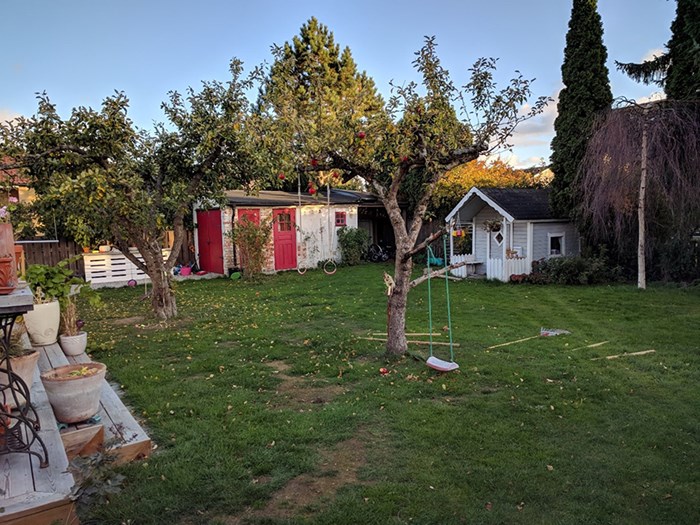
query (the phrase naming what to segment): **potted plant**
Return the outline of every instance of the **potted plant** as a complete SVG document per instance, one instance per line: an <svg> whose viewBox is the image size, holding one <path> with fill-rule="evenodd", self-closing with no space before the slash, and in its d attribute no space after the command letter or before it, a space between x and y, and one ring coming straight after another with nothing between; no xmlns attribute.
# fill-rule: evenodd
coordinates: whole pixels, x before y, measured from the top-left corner
<svg viewBox="0 0 700 525"><path fill-rule="evenodd" d="M14 240L13 227L10 221L10 212L14 210L17 199L13 197L9 197L8 203L0 208L0 295L4 295L12 293L15 289L18 281L17 279L16 264L14 254Z"/></svg>
<svg viewBox="0 0 700 525"><path fill-rule="evenodd" d="M33 382L35 371L39 357L39 352L33 349L29 343L24 338L25 331L24 326L18 323L14 328L11 335L8 349L8 353L10 361L10 366L14 375L19 376L24 382L29 390ZM6 385L10 382L5 372L0 372L0 384ZM6 402L10 408L16 408L17 404L12 396L7 396ZM22 394L18 392L18 402L21 407L26 400ZM0 360L0 368L7 369L7 365L3 356Z"/></svg>
<svg viewBox="0 0 700 525"><path fill-rule="evenodd" d="M57 420L64 423L74 423L86 420L98 413L101 396L100 394L106 371L106 365L96 362L90 362L82 364L68 365L55 368L41 374L41 379Z"/></svg>
<svg viewBox="0 0 700 525"><path fill-rule="evenodd" d="M39 346L46 346L56 342L60 323L60 314L61 310L59 301L65 301L70 295L74 285L81 287L86 284L85 281L74 276L68 265L77 258L70 258L61 261L54 266L39 264L29 265L26 271L25 278L34 296L34 309L24 314L24 321L32 343Z"/></svg>
<svg viewBox="0 0 700 525"><path fill-rule="evenodd" d="M68 295L61 305L61 315L59 343L64 353L69 356L74 356L79 355L85 351L87 346L87 332L83 331L84 322L78 317L76 301L76 297Z"/></svg>

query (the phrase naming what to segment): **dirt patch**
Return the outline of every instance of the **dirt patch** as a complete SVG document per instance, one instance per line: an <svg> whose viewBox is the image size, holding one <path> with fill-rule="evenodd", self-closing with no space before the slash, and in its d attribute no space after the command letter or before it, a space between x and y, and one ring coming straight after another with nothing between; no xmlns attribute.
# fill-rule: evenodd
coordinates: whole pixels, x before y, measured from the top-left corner
<svg viewBox="0 0 700 525"><path fill-rule="evenodd" d="M236 525L243 524L254 518L264 518L285 519L312 515L315 508L334 497L338 490L345 485L361 483L358 479L358 470L366 464L366 444L362 434L336 444L333 448L321 451L321 461L314 472L301 475L289 481L282 489L275 493L264 508L258 509L247 508L241 515L219 518L225 525ZM253 480L258 483L262 480Z"/></svg>
<svg viewBox="0 0 700 525"><path fill-rule="evenodd" d="M314 379L303 376L296 376L287 374L291 366L283 361L271 361L264 363L273 369L273 374L282 381L276 388L277 398L269 404L274 407L294 408L303 405L315 404L322 405L347 391L343 386L329 383L326 379Z"/></svg>
<svg viewBox="0 0 700 525"><path fill-rule="evenodd" d="M143 323L145 318L142 316L136 316L132 317L112 320L112 324L118 326L123 326L134 325Z"/></svg>

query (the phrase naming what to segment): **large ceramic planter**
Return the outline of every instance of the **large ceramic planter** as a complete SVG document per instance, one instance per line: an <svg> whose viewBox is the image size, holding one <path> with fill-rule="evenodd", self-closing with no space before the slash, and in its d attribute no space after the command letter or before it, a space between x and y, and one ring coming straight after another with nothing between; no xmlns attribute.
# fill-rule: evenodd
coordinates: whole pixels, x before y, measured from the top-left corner
<svg viewBox="0 0 700 525"><path fill-rule="evenodd" d="M85 352L87 345L87 332L81 331L76 336L61 335L59 337L59 343L65 355L70 356L76 356Z"/></svg>
<svg viewBox="0 0 700 525"><path fill-rule="evenodd" d="M24 382L29 390L31 389L34 378L35 371L39 357L39 351L33 351L22 356L9 358L13 374L19 376ZM7 395L6 403L12 408L16 408L17 405L12 395ZM8 378L6 373L0 371L0 384L8 385ZM17 393L18 399L20 407L24 405L26 400L18 391ZM0 365L1 368L7 368L3 361Z"/></svg>
<svg viewBox="0 0 700 525"><path fill-rule="evenodd" d="M14 245L14 239L12 227L11 223L0 223L0 295L10 294L17 287L17 278Z"/></svg>
<svg viewBox="0 0 700 525"><path fill-rule="evenodd" d="M64 423L74 423L86 420L95 415L99 409L102 385L106 372L106 365L94 362L84 364L70 365L55 368L41 374L41 379L57 420ZM90 371L89 375L84 375L84 371Z"/></svg>
<svg viewBox="0 0 700 525"><path fill-rule="evenodd" d="M33 345L38 346L44 346L56 343L60 321L60 306L58 301L53 301L49 303L35 304L33 310L28 312L23 315L26 328Z"/></svg>

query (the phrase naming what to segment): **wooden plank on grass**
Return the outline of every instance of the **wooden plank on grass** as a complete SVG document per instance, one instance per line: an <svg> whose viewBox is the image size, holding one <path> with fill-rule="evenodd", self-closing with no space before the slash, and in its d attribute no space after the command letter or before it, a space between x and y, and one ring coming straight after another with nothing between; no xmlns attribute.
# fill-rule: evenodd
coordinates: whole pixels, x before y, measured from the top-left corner
<svg viewBox="0 0 700 525"><path fill-rule="evenodd" d="M429 341L424 341L408 340L407 343L409 344L426 345L447 346L451 344L455 347L459 347L460 345L459 343L439 342L433 341L432 343ZM387 338L363 337L358 337L358 339L372 341L387 342Z"/></svg>
<svg viewBox="0 0 700 525"><path fill-rule="evenodd" d="M614 355L600 357L596 358L592 358L591 360L600 360L604 359L609 360L615 359L623 357L635 356L639 356L651 354L657 352L653 349L637 352L626 353Z"/></svg>
<svg viewBox="0 0 700 525"><path fill-rule="evenodd" d="M601 346L606 344L610 341L605 341L597 343L596 343L571 349L570 351L574 351L582 349L593 348Z"/></svg>
<svg viewBox="0 0 700 525"><path fill-rule="evenodd" d="M412 336L429 336L438 337L444 335L441 333L407 333L405 334L407 337ZM376 332L378 333L372 333L372 336L385 337L388 335L385 333L380 333Z"/></svg>
<svg viewBox="0 0 700 525"><path fill-rule="evenodd" d="M526 341L540 337L540 335L535 335L537 336L533 336L513 341L499 344L488 347L487 346L487 350L506 346Z"/></svg>

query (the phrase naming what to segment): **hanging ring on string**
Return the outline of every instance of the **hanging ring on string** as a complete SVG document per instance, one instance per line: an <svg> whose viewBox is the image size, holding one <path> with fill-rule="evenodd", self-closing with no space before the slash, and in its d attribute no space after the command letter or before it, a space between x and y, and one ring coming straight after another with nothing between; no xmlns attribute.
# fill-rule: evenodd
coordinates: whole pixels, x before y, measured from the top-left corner
<svg viewBox="0 0 700 525"><path fill-rule="evenodd" d="M333 275L337 270L337 265L336 263L333 259L329 259L324 263L323 267L323 271L328 275Z"/></svg>

